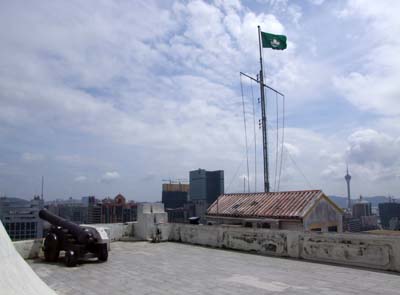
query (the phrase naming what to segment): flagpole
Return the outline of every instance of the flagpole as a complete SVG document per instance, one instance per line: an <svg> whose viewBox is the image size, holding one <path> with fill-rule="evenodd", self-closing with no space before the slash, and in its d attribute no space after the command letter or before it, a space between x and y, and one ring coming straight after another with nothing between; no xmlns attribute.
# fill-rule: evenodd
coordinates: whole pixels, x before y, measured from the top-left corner
<svg viewBox="0 0 400 295"><path fill-rule="evenodd" d="M264 162L263 160L264 168L264 192L269 192L270 191L268 159L267 133L266 106L265 102L264 83L263 67L262 56L261 33L260 25L258 27L259 52L260 56L260 73L259 77L260 91L261 100L262 120L262 124L263 146L263 156Z"/></svg>

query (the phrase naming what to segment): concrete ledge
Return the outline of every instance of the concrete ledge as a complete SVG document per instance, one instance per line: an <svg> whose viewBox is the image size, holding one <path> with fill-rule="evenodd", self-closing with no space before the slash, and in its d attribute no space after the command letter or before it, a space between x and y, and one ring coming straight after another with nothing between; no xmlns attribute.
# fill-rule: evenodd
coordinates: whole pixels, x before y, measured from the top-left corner
<svg viewBox="0 0 400 295"><path fill-rule="evenodd" d="M400 272L400 240L396 237L365 234L318 234L304 233L300 236L299 245L299 257L309 260L329 262L371 268L376 269L397 271Z"/></svg>
<svg viewBox="0 0 400 295"><path fill-rule="evenodd" d="M171 224L169 240L180 242L207 246L255 252L266 255L297 258L314 261L334 263L383 270L387 270L400 272L400 239L389 236L362 234L313 233L295 231L243 228L227 226L209 226L182 224Z"/></svg>
<svg viewBox="0 0 400 295"><path fill-rule="evenodd" d="M84 226L99 227L105 228L109 236L110 242L122 240L126 237L130 237L134 236L134 224L137 222L129 222L127 223L119 223L97 224L86 224L82 226Z"/></svg>
<svg viewBox="0 0 400 295"><path fill-rule="evenodd" d="M298 258L313 261L334 263L383 270L388 270L400 272L400 239L390 236L363 234L309 233L296 231L261 229L246 228L220 225L208 226L184 224L164 223L156 225L160 233L160 241L175 241L184 243L254 252L265 255ZM98 224L90 226L107 228L111 241L144 239L135 233L138 224L134 221L126 224L119 223L113 224ZM15 249L25 259L34 258L40 256L42 239L14 242Z"/></svg>

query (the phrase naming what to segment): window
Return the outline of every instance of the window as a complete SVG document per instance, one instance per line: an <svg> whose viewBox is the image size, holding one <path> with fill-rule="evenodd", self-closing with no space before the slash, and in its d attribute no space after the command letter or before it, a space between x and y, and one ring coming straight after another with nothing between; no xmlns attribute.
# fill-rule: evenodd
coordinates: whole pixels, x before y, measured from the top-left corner
<svg viewBox="0 0 400 295"><path fill-rule="evenodd" d="M244 228L245 227L251 228L252 227L252 223L251 222L247 222L244 224Z"/></svg>
<svg viewBox="0 0 400 295"><path fill-rule="evenodd" d="M262 228L271 228L271 227L270 223L262 223Z"/></svg>
<svg viewBox="0 0 400 295"><path fill-rule="evenodd" d="M337 232L337 226L329 226L328 228L328 232Z"/></svg>
<svg viewBox="0 0 400 295"><path fill-rule="evenodd" d="M311 229L311 231L317 232L321 232L321 228L315 228Z"/></svg>
<svg viewBox="0 0 400 295"><path fill-rule="evenodd" d="M257 223L257 228L267 228L267 229L271 228L270 223L266 222L261 222Z"/></svg>

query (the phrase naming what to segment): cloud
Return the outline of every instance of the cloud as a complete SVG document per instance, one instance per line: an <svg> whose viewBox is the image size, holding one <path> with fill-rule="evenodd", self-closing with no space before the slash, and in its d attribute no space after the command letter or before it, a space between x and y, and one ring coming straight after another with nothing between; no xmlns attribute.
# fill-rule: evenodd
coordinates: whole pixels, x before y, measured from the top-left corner
<svg viewBox="0 0 400 295"><path fill-rule="evenodd" d="M358 42L351 45L356 49L362 46L366 49L364 52L358 52L357 63L357 68L345 74L337 75L333 80L336 87L343 96L350 102L358 108L364 111L369 111L383 115L400 115L400 108L395 106L400 105L400 89L397 84L400 78L400 60L397 55L400 50L400 40L392 37L400 34L400 20L396 12L400 10L400 2L396 1L367 1L353 0L347 2L345 6L338 15L344 21L356 21L366 23L358 31L360 38L348 42Z"/></svg>
<svg viewBox="0 0 400 295"><path fill-rule="evenodd" d="M79 183L83 183L87 181L87 177L85 176L79 176L75 178L74 181Z"/></svg>
<svg viewBox="0 0 400 295"><path fill-rule="evenodd" d="M58 161L64 162L70 164L77 164L81 163L83 159L80 156L76 155L59 155L54 158Z"/></svg>
<svg viewBox="0 0 400 295"><path fill-rule="evenodd" d="M105 182L124 176L117 184L139 198L159 196L159 179L171 176L186 178L189 170L199 168L224 169L227 184L243 172L244 145L242 112L238 73L243 70L255 76L259 68L258 55L257 24L273 33L286 34L290 40L286 51L263 50L267 83L285 93L287 98L287 127L285 148L312 183L335 192L342 190L336 179L342 178L346 156L353 157L354 172L373 177L373 171L386 164L378 156L375 164L360 161L365 158L355 148L358 143L365 150L368 145L355 135L347 144L346 138L355 131L370 128L390 138L384 142L391 143L400 134L397 103L397 41L387 39L395 20L380 5L369 2L365 7L358 1L330 4L348 10L339 18L324 10L302 3L294 4L285 0L260 1L253 6L241 1L177 1L168 6L162 2L102 1L90 1L65 3L50 1L32 4L1 4L0 21L0 32L2 43L0 50L0 161L13 164L13 150L22 153L27 150L38 150L45 141L47 154L38 158L53 160L40 167L42 174L54 176L54 195L67 191L62 181L84 174L91 179L96 179L84 171L91 171ZM284 165L282 187L289 189L309 188L302 174L287 155L283 159ZM378 117L377 122L370 118L343 122L338 104L352 103L361 114L372 112ZM363 36L348 46L349 50L331 48L333 36L343 36L343 31L349 32L349 36ZM87 180L80 187L101 194L112 193L112 186L99 186ZM269 130L271 174L275 169L274 131ZM8 184L14 188L27 187L25 194L35 189L21 176L16 184ZM372 29L372 36L382 36L382 44L364 35L360 27ZM258 170L257 184L261 184L261 152L259 139ZM14 168L18 175L33 174L25 166ZM231 191L243 189L240 180L232 183ZM388 186L383 182L368 191ZM251 101L248 94L245 103L251 109ZM341 127L350 121L352 126L345 130ZM34 153L29 153L28 162L35 158ZM346 109L353 116L358 114L352 109ZM142 179L153 184L143 186ZM348 143L352 153L345 152ZM311 1L318 5L323 1Z"/></svg>
<svg viewBox="0 0 400 295"><path fill-rule="evenodd" d="M347 155L350 161L361 164L374 162L386 166L395 164L400 158L399 149L400 151L400 137L396 139L386 134L370 129L365 129L354 132L348 138L349 145L347 149Z"/></svg>
<svg viewBox="0 0 400 295"><path fill-rule="evenodd" d="M103 174L100 180L100 182L106 183L110 183L115 181L116 180L120 178L120 174L119 173L115 171L110 171L112 172L107 172Z"/></svg>
<svg viewBox="0 0 400 295"><path fill-rule="evenodd" d="M39 162L44 160L45 158L43 154L37 153L26 152L21 155L21 157L22 161L27 162Z"/></svg>
<svg viewBox="0 0 400 295"><path fill-rule="evenodd" d="M288 12L292 19L294 23L298 25L301 18L303 14L302 11L301 7L297 5L290 5L288 8Z"/></svg>
<svg viewBox="0 0 400 295"><path fill-rule="evenodd" d="M342 182L346 169L346 162L349 165L350 173L365 185L364 190L370 185L377 185L378 182L385 183L389 187L395 185L396 178L400 170L400 156L398 152L400 149L400 137L396 138L382 132L371 129L361 129L353 132L349 135L345 144L346 148L341 153L335 152L333 154L331 149L321 151L319 160L323 161L325 167L321 173L322 178L328 180Z"/></svg>
<svg viewBox="0 0 400 295"><path fill-rule="evenodd" d="M320 5L324 3L326 1L324 0L308 0L311 4L318 5Z"/></svg>

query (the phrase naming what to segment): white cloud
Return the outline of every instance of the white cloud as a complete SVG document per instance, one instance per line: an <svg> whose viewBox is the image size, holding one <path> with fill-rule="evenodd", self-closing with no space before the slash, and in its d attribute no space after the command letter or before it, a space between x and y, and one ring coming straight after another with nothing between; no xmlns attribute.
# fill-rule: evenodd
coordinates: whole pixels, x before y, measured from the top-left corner
<svg viewBox="0 0 400 295"><path fill-rule="evenodd" d="M106 183L110 183L120 178L120 174L118 172L114 171L110 171L103 174L100 180L100 182Z"/></svg>
<svg viewBox="0 0 400 295"><path fill-rule="evenodd" d="M85 176L77 176L74 180L74 181L79 183L83 183L87 181L87 177Z"/></svg>
<svg viewBox="0 0 400 295"><path fill-rule="evenodd" d="M319 100L324 104L331 99L327 94L334 75L335 86L349 101L360 109L390 116L380 123L375 130L390 129L387 134L393 141L400 130L395 127L399 108L393 107L397 101L396 51L384 31L383 38L390 47L385 47L372 40L376 51L361 55L366 68L350 67L345 73L320 57L327 48L314 28L319 19L305 25L314 17L302 4L298 6L284 0L259 1L268 3L268 9L254 11L239 1L175 1L171 7L153 2L100 2L58 3L53 1L30 4L1 4L0 21L0 32L2 43L0 50L0 134L4 139L25 138L26 146L38 144L37 136L46 140L47 149L53 150L51 169L77 180L89 165L97 171L110 171L101 176L101 181L108 182L124 176L118 183L139 194L139 198L157 195L160 175L185 177L188 170L200 167L210 169L225 169L227 185L243 158L244 144L238 73L244 71L254 74L258 68L257 24L273 33L287 34L289 39L288 49L284 51L263 50L268 83L287 94L288 126L285 147L313 184L324 186L328 192L341 190L335 179L343 173L346 146L345 137L353 130L343 131L344 137L310 130L318 129L321 121L301 118L301 106ZM307 188L307 184L291 160L285 156L282 187L289 189ZM384 30L374 9L360 6L346 9L378 34ZM366 144L353 136L350 142L353 158L361 157L354 148L357 142L364 148ZM157 176L145 178L154 185L140 185L144 175L152 175L153 167L157 167ZM376 168L357 161L360 173ZM45 156L28 153L27 161L44 160ZM271 144L271 171L274 172L274 148ZM133 179L130 174L137 174L138 186L125 179ZM13 144L23 151L30 149L14 140ZM243 183L239 181L231 190L241 190ZM290 120L293 113L300 117L294 124ZM312 127L302 127L303 121L312 122ZM125 162L128 157L137 165ZM376 81L374 89L367 86ZM338 22L344 22L347 16L343 16ZM349 33L360 34L348 28ZM394 64L388 64L389 55ZM375 20L370 25L366 19ZM319 5L323 1L311 1Z"/></svg>
<svg viewBox="0 0 400 295"><path fill-rule="evenodd" d="M292 21L296 24L298 25L301 18L303 14L302 11L301 7L297 5L290 5L288 8L288 12L291 17Z"/></svg>
<svg viewBox="0 0 400 295"><path fill-rule="evenodd" d="M324 0L308 0L309 2L315 5L320 5L324 3L326 1Z"/></svg>
<svg viewBox="0 0 400 295"><path fill-rule="evenodd" d="M350 161L359 164L366 164L373 163L385 167L389 167L400 164L400 137L396 139L386 134L377 132L376 130L368 129L363 129L355 132L349 136L348 141L347 156Z"/></svg>
<svg viewBox="0 0 400 295"><path fill-rule="evenodd" d="M357 68L346 74L337 75L334 79L334 84L343 96L347 98L350 102L360 109L377 113L383 115L400 115L400 88L397 83L400 79L400 60L397 53L400 52L400 40L392 37L400 34L400 20L397 13L400 9L400 1L369 1L353 0L348 2L339 14L342 19L346 21L362 21L366 25L357 33L362 36L353 47L363 46L366 50L357 57L359 64Z"/></svg>
<svg viewBox="0 0 400 295"><path fill-rule="evenodd" d="M43 154L37 153L26 152L21 155L21 159L25 162L36 162L43 161L45 158Z"/></svg>

